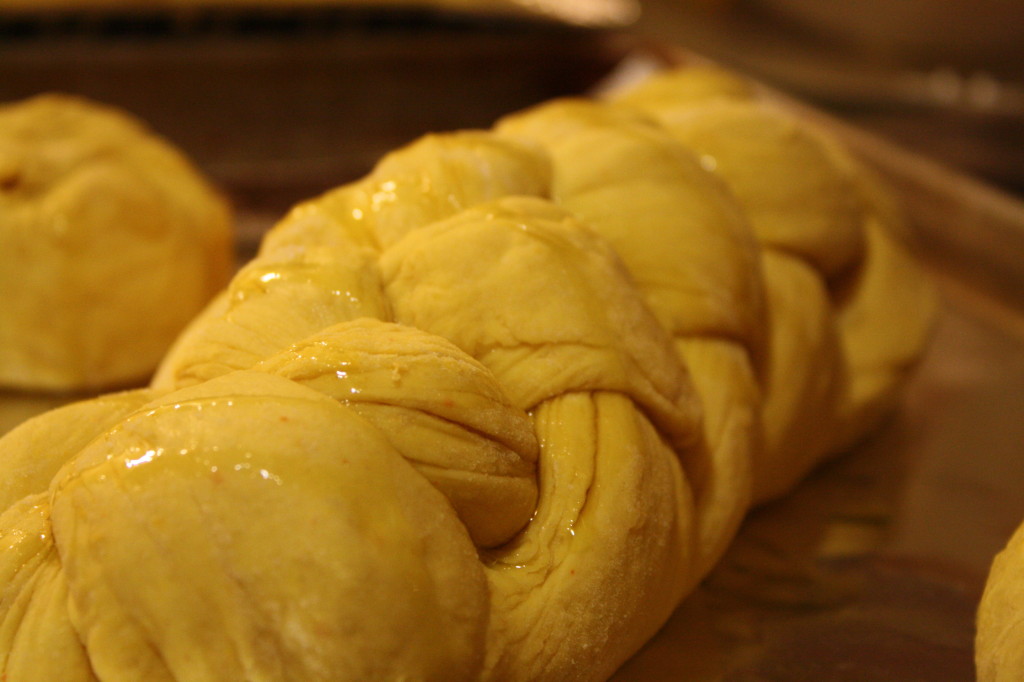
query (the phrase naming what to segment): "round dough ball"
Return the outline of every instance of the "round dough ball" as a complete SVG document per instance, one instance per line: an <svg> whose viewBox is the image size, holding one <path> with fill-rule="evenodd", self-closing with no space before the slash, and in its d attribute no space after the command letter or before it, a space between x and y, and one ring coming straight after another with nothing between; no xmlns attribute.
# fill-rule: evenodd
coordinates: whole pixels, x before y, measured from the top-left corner
<svg viewBox="0 0 1024 682"><path fill-rule="evenodd" d="M180 330L226 282L234 268L230 207L181 154L126 113L76 97L50 94L0 106L0 291L0 387L37 391L89 391L145 381Z"/></svg>

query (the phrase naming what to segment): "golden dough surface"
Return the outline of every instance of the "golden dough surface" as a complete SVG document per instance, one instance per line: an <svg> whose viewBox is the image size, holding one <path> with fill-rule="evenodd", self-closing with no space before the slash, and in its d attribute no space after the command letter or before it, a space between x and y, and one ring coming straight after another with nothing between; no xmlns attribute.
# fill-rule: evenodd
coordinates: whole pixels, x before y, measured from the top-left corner
<svg viewBox="0 0 1024 682"><path fill-rule="evenodd" d="M230 217L227 205L179 152L126 113L83 99L62 95L44 95L0 106L0 249L5 261L0 273L0 387L37 391L92 391L145 382L180 330L226 282L234 265Z"/></svg>
<svg viewBox="0 0 1024 682"><path fill-rule="evenodd" d="M975 658L979 682L1005 682L1021 679L1024 674L1024 589L1024 524L1015 531L1006 545L993 561L979 606L976 625Z"/></svg>
<svg viewBox="0 0 1024 682"><path fill-rule="evenodd" d="M295 206L265 237L258 253L179 337L147 389L70 406L29 421L0 441L1 538L12 548L0 563L0 671L29 682L48 678L27 664L45 648L73 680L360 680L597 681L606 679L653 635L720 558L751 506L792 489L810 469L870 432L892 408L927 339L936 300L925 276L897 241L898 218L881 184L826 135L760 102L730 74L685 69L666 73L611 101L563 99L509 115L491 129L428 135L388 155L366 177Z"/></svg>

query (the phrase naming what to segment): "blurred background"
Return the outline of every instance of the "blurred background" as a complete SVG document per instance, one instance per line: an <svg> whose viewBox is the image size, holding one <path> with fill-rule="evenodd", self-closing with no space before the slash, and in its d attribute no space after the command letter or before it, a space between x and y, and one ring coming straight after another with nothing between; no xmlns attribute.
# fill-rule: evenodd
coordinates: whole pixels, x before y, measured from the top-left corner
<svg viewBox="0 0 1024 682"><path fill-rule="evenodd" d="M635 30L656 40L673 41L747 73L921 153L956 166L1019 194L1024 193L1024 3L1006 0L676 0L643 0L643 11Z"/></svg>
<svg viewBox="0 0 1024 682"><path fill-rule="evenodd" d="M504 113L556 95L584 91L613 69L622 56L643 42L680 46L735 68L898 143L1020 195L1024 190L1024 4L1010 0L491 0L179 0L0 0L0 101L18 99L46 90L70 91L126 107L180 145L244 202L280 206L361 174L381 154L427 130L485 126Z"/></svg>

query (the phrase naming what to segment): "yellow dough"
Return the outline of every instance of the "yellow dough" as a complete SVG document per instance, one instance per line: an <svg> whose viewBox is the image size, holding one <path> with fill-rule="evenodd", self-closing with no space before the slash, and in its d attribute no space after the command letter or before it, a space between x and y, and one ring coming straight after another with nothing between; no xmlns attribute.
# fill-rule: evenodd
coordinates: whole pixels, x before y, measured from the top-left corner
<svg viewBox="0 0 1024 682"><path fill-rule="evenodd" d="M975 651L976 666L979 682L1008 682L1021 679L1024 674L1024 646L1020 646L1024 638L1024 581L1020 580L1021 568L1024 563L1024 524L1012 536L1005 547L995 558L991 567L977 614Z"/></svg>
<svg viewBox="0 0 1024 682"><path fill-rule="evenodd" d="M233 268L230 216L225 203L178 152L123 112L78 98L58 95L44 95L0 107L0 249L5 263L0 270L0 387L37 391L88 391L144 383L183 327L227 281Z"/></svg>
<svg viewBox="0 0 1024 682"><path fill-rule="evenodd" d="M939 302L927 279L921 276L898 238L905 232L899 211L884 184L824 132L763 101L736 76L715 67L695 67L686 71L661 73L618 96L618 101L645 111L697 157L700 164L727 184L742 208L762 249L771 340L764 384L763 443L754 460L754 499L764 500L783 494L827 454L843 450L876 426L893 407L899 391L926 342ZM673 100L668 93L678 87L684 95Z"/></svg>
<svg viewBox="0 0 1024 682"><path fill-rule="evenodd" d="M936 301L926 279L899 242L898 216L880 184L827 136L758 101L736 76L697 69L671 72L614 101L560 100L510 115L488 130L429 135L389 155L365 178L298 205L267 234L258 253L178 338L147 389L97 398L36 417L0 440L0 535L9 548L0 564L0 669L9 679L130 680L368 680L593 681L606 679L648 640L715 564L753 504L787 491L815 465L863 437L888 413L926 341Z"/></svg>

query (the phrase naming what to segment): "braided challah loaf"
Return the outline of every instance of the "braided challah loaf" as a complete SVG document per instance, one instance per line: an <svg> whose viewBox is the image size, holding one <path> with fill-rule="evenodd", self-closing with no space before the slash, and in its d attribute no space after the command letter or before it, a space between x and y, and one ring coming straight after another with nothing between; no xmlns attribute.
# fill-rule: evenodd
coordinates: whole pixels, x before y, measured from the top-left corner
<svg viewBox="0 0 1024 682"><path fill-rule="evenodd" d="M385 158L368 177L298 206L267 234L257 255L179 339L148 389L70 406L30 421L0 442L4 594L0 607L0 668L14 679L116 680L601 680L646 642L717 560L752 503L783 493L823 457L845 448L879 421L921 350L935 303L930 288L894 236L896 214L879 185L832 141L757 100L741 81L715 71L688 69L659 76L615 102L563 100L510 116L492 129L427 136Z"/></svg>

